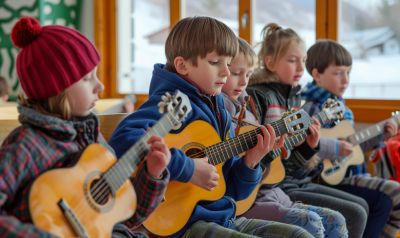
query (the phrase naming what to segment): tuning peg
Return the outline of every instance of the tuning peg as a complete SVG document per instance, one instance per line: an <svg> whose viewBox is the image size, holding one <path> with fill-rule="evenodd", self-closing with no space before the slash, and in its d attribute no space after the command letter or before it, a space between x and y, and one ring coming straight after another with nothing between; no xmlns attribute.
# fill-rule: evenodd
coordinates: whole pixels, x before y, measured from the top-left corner
<svg viewBox="0 0 400 238"><path fill-rule="evenodd" d="M163 114L165 110L166 105L168 105L163 101L165 100L163 100L159 102L157 106L158 106L159 112L159 113Z"/></svg>

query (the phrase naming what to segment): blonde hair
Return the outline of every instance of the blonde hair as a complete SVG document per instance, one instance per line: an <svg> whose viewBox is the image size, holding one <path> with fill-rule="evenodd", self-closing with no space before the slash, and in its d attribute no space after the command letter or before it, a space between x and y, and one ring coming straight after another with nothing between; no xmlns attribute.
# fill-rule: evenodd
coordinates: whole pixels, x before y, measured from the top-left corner
<svg viewBox="0 0 400 238"><path fill-rule="evenodd" d="M262 31L263 39L258 57L259 63L259 67L264 68L267 72L271 73L265 65L264 60L266 56L272 57L272 62L275 62L285 55L293 43L304 44L304 42L295 31L290 28L285 29L275 23L270 23L264 27Z"/></svg>
<svg viewBox="0 0 400 238"><path fill-rule="evenodd" d="M173 28L169 34L165 44L165 52L167 60L166 65L166 69L173 72L176 72L174 61L176 57L181 56L186 60L190 60L194 66L197 66L197 59L199 56L203 58L209 53L215 51L219 55L235 57L238 51L238 41L233 31L223 23L213 18L203 16L201 17L190 17L180 20Z"/></svg>
<svg viewBox="0 0 400 238"><path fill-rule="evenodd" d="M248 64L248 66L253 67L256 65L256 58L257 58L256 54L250 45L243 39L239 37L238 36L239 48L239 54L243 54Z"/></svg>
<svg viewBox="0 0 400 238"><path fill-rule="evenodd" d="M258 67L255 71L250 78L248 86L259 84L262 83L279 82L280 80L277 75L268 68L265 61L266 57L271 57L272 64L274 64L286 54L293 44L304 44L304 42L295 31L289 28L285 29L275 23L270 23L264 27L262 31L263 39L261 43L261 48L258 54Z"/></svg>
<svg viewBox="0 0 400 238"><path fill-rule="evenodd" d="M41 113L61 118L65 120L71 119L72 115L70 103L68 99L67 95L65 91L55 96L50 97L46 99L41 100L35 99L28 99L24 93L18 94L18 101L20 105L31 108Z"/></svg>

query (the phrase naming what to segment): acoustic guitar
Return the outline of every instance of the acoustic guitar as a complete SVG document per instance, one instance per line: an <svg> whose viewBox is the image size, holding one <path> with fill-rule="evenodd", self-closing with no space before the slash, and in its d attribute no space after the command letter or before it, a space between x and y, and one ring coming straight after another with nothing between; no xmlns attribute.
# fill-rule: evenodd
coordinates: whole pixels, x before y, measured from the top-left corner
<svg viewBox="0 0 400 238"><path fill-rule="evenodd" d="M257 141L257 135L261 133L261 128L257 128L222 142L218 134L212 126L204 121L199 120L191 123L180 133L176 134L169 134L164 138L170 148L173 147L180 149L188 156L194 159L199 158L208 157L210 164L216 166L219 176L218 186L213 191L209 191L190 183L184 183L176 181L171 181L168 186L165 196L165 201L161 203L157 209L144 221L143 225L152 233L159 236L164 236L171 235L182 229L189 219L198 201L214 201L219 199L224 195L226 190L225 181L222 171L223 163L227 160L248 150L256 145ZM271 124L277 136L287 133L294 133L308 128L311 120L308 114L303 110L299 110L288 114L287 116Z"/></svg>
<svg viewBox="0 0 400 238"><path fill-rule="evenodd" d="M136 206L136 194L129 179L142 161L149 149L148 140L153 135L163 136L173 129L178 129L183 121L191 110L190 102L186 95L177 90L173 97L169 94L164 95L159 107L160 112L166 112L156 124L118 160L111 152L101 145L95 144L90 145L86 148L77 164L71 168L61 168L48 171L39 176L33 183L29 196L29 209L35 226L61 237L111 237L112 229L115 224L129 218L134 214Z"/></svg>
<svg viewBox="0 0 400 238"><path fill-rule="evenodd" d="M259 190L262 185L271 185L276 184L280 182L284 179L285 175L285 169L282 163L281 159L281 155L282 149L278 148L271 151L269 157L274 158L268 167L264 170L262 179L250 195L245 199L236 202L236 215L238 216L243 214L249 210L255 201L257 194ZM342 102L332 99L328 99L324 104L322 110L315 116L322 125L328 122L336 122L343 119L344 110L344 106ZM283 149L286 151L291 151L297 145L306 139L307 135L306 131L301 131L293 135L288 136L285 140ZM244 127L244 131L247 131L249 126Z"/></svg>
<svg viewBox="0 0 400 238"><path fill-rule="evenodd" d="M364 163L364 153L359 145L379 135L384 133L384 129L385 123L389 120L395 120L398 125L400 122L399 118L400 114L397 112L390 118L373 125L366 128L358 132L355 132L353 125L351 122L344 120L339 124L332 128L328 129L321 129L321 137L331 138L336 139L343 139L352 144L353 148L352 154L346 157L338 159L333 162L329 159L323 159L323 170L321 173L321 178L328 184L332 185L336 185L340 183L344 178L346 174L348 167L354 165L359 165Z"/></svg>

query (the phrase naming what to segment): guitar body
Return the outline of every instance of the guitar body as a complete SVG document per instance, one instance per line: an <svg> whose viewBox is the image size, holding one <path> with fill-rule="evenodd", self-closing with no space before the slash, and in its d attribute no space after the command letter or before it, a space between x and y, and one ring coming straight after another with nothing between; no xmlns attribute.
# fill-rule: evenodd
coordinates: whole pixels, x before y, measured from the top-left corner
<svg viewBox="0 0 400 238"><path fill-rule="evenodd" d="M260 182L249 196L245 199L236 202L236 216L239 216L243 214L249 210L255 201L259 190L262 185L271 185L279 183L284 179L285 175L285 170L282 162L280 157L276 157L271 163L269 168L265 171L262 179Z"/></svg>
<svg viewBox="0 0 400 238"><path fill-rule="evenodd" d="M86 148L79 161L74 167L57 169L46 172L37 178L32 186L29 196L29 207L32 219L35 225L40 228L61 237L78 237L67 220L58 203L62 199L67 203L69 207L75 214L80 224L87 233L89 237L111 237L112 229L115 224L132 216L136 208L136 195L132 185L128 180L121 186L114 196L110 196L105 202L101 204L96 202L89 190L101 173L105 171L116 162L115 156L104 147L98 144L92 144Z"/></svg>
<svg viewBox="0 0 400 238"><path fill-rule="evenodd" d="M226 187L222 169L223 163L216 166L219 177L218 185L212 192L199 187L189 182L185 183L174 181L170 181L165 194L165 201L161 203L153 213L144 221L143 225L152 233L159 236L164 236L171 235L182 229L189 219L197 203L202 200L213 201L220 199L226 193ZM165 141L170 148L174 147L182 150L189 156L209 146L221 142L220 138L213 127L206 122L198 120L189 124L181 133L175 134L169 134L165 137Z"/></svg>
<svg viewBox="0 0 400 238"><path fill-rule="evenodd" d="M343 159L337 164L333 164L331 160L327 159L323 159L323 170L321 174L322 179L327 183L331 185L336 185L340 183L343 179L347 171L347 168L352 165L358 165L364 163L364 155L359 145L353 147L353 153L349 156ZM344 120L337 125L333 128L327 129L321 129L321 137L332 138L334 139L345 138L355 133L353 126L349 121Z"/></svg>
<svg viewBox="0 0 400 238"><path fill-rule="evenodd" d="M285 175L285 171L280 157L276 157L271 163L268 169L264 171L263 178L250 195L245 199L236 202L236 215L238 216L243 214L249 210L253 204L257 196L259 189L262 185L270 185L275 184L280 182L284 179ZM254 129L256 127L251 125L247 125L240 128L239 134L247 132Z"/></svg>
<svg viewBox="0 0 400 238"><path fill-rule="evenodd" d="M270 167L266 176L261 182L262 184L271 185L279 183L284 180L285 174L285 169L281 159L281 157L277 157L271 162Z"/></svg>

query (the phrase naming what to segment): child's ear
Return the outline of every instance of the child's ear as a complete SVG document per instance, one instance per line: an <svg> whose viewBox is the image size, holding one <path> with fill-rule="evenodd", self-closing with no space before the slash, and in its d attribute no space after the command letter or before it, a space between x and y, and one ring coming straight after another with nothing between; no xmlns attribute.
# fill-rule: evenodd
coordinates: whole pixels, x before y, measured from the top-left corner
<svg viewBox="0 0 400 238"><path fill-rule="evenodd" d="M273 61L271 56L265 56L264 61L265 66L268 70L273 71L273 65L274 67Z"/></svg>
<svg viewBox="0 0 400 238"><path fill-rule="evenodd" d="M179 56L178 56L176 57L175 57L174 61L174 65L176 70L178 74L183 75L187 75L188 71L187 73L187 68L186 66L187 62L183 57Z"/></svg>
<svg viewBox="0 0 400 238"><path fill-rule="evenodd" d="M320 82L320 73L319 73L317 68L313 68L311 72L311 75L312 77L316 82L318 85Z"/></svg>

